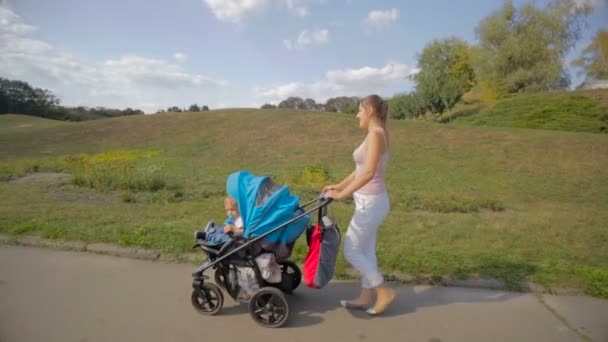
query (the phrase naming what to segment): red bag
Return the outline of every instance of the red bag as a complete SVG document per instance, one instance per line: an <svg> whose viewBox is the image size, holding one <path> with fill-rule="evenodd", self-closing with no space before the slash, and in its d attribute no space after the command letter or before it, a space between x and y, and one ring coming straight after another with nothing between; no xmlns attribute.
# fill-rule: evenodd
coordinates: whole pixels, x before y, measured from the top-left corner
<svg viewBox="0 0 608 342"><path fill-rule="evenodd" d="M303 276L305 284L309 287L319 289L326 285L333 277L340 243L340 233L336 225L327 217L323 217L321 221L314 226L310 226L307 230L307 239L309 250L304 262L303 269Z"/></svg>

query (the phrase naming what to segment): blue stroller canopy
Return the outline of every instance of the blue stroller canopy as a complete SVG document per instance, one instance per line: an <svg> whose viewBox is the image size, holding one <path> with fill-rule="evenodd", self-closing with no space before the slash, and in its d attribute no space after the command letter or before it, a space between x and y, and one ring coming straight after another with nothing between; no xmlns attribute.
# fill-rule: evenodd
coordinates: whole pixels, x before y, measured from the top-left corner
<svg viewBox="0 0 608 342"><path fill-rule="evenodd" d="M268 176L255 176L248 171L244 170L229 175L226 185L226 190L229 196L233 197L238 203L238 208L244 225L243 238L248 239L258 237L304 213L299 206L300 197L291 195L288 186L275 184ZM275 252L278 258L285 258L289 256L296 240L305 230L311 219L310 214L305 216L270 234L261 239L261 247L265 250Z"/></svg>

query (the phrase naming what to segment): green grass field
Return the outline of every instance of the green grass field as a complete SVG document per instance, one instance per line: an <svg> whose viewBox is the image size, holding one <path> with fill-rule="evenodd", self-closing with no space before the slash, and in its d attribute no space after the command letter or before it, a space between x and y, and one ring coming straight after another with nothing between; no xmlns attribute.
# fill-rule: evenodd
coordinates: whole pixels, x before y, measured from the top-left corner
<svg viewBox="0 0 608 342"><path fill-rule="evenodd" d="M13 115L0 115L0 233L16 236L30 234L56 239L108 242L156 249L177 254L190 251L192 232L210 220L223 221L223 199L226 176L240 169L273 176L276 181L286 183L305 200L313 198L325 183L337 181L353 169L352 151L364 136L354 117L342 114L273 110L225 110L196 113L169 113L70 123ZM521 281L530 280L551 288L578 288L593 296L608 297L608 135L545 130L436 124L428 122L390 121L391 151L387 180L393 209L379 232L378 256L382 271L437 278L477 276L503 279L511 289L518 289ZM345 231L353 209L351 201L330 205L340 227ZM299 239L293 258L301 262L306 251L305 238ZM346 262L340 256L338 276L349 274ZM49 172L71 173L71 178Z"/></svg>
<svg viewBox="0 0 608 342"><path fill-rule="evenodd" d="M462 103L456 107L453 114L456 123L469 125L526 128L571 131L597 133L608 133L608 90L586 90L585 91L530 94L518 95L485 105L479 103L467 105Z"/></svg>

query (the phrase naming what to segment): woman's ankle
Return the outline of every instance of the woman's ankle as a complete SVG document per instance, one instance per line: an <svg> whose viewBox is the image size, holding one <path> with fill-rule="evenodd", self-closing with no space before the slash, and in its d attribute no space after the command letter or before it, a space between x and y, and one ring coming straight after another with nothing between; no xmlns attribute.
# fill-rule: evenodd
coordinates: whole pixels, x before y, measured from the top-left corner
<svg viewBox="0 0 608 342"><path fill-rule="evenodd" d="M357 298L367 302L371 302L373 299L373 289L365 288L363 288L360 293L359 297Z"/></svg>

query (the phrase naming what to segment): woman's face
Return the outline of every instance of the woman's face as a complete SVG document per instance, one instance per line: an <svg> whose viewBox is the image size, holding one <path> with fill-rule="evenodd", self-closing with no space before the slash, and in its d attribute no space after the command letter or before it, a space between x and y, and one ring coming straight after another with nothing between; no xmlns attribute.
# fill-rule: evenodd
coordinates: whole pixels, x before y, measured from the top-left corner
<svg viewBox="0 0 608 342"><path fill-rule="evenodd" d="M367 128L372 115L371 110L370 108L367 108L361 104L359 104L359 111L357 115L356 116L359 120L359 127L362 128Z"/></svg>

